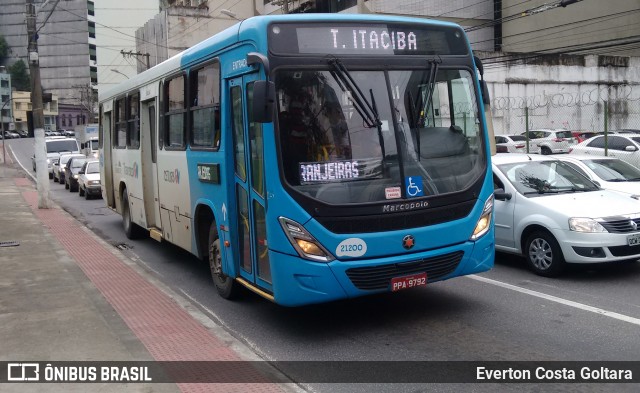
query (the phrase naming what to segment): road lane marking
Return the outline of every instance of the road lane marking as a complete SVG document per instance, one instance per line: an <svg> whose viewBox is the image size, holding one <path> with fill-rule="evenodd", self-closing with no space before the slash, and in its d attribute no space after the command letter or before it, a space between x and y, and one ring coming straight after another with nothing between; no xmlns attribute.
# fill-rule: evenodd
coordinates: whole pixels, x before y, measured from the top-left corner
<svg viewBox="0 0 640 393"><path fill-rule="evenodd" d="M11 155L13 155L15 159L15 160L21 167L33 180L37 182L35 177L30 173L30 171L25 168L17 157L12 148L10 145L7 145L8 149L9 148Z"/></svg>
<svg viewBox="0 0 640 393"><path fill-rule="evenodd" d="M472 279L508 289L540 298L590 312L605 316L640 326L640 319L595 307L569 300L546 294L517 286L488 278L475 275L466 276Z"/></svg>

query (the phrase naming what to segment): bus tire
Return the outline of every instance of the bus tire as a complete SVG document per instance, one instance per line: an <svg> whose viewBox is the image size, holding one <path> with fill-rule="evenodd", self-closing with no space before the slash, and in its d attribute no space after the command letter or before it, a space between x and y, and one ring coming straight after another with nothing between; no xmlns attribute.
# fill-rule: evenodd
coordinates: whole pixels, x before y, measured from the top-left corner
<svg viewBox="0 0 640 393"><path fill-rule="evenodd" d="M131 216L128 198L127 191L125 188L123 191L122 200L123 212L122 210L123 226L124 232L128 239L137 239L143 236L142 235L143 229L132 221Z"/></svg>
<svg viewBox="0 0 640 393"><path fill-rule="evenodd" d="M560 275L566 269L566 263L559 245L556 239L548 231L537 230L529 235L525 243L524 255L531 269L538 275L546 277L555 277Z"/></svg>
<svg viewBox="0 0 640 393"><path fill-rule="evenodd" d="M238 284L233 279L222 272L222 256L220 240L218 234L215 222L210 226L208 241L208 258L210 270L215 287L220 296L226 299L232 299L237 296L238 288Z"/></svg>

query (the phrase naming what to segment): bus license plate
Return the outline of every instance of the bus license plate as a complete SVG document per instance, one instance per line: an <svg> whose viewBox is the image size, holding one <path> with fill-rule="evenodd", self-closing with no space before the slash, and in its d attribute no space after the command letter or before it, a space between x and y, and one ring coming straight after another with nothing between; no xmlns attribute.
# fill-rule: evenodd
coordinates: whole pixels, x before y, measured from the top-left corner
<svg viewBox="0 0 640 393"><path fill-rule="evenodd" d="M635 234L627 236L627 242L629 246L635 246L640 245L640 234Z"/></svg>
<svg viewBox="0 0 640 393"><path fill-rule="evenodd" d="M391 290L394 292L399 290L411 288L419 286L424 286L427 282L427 273L418 273L420 274L409 275L411 276L396 277L391 279Z"/></svg>

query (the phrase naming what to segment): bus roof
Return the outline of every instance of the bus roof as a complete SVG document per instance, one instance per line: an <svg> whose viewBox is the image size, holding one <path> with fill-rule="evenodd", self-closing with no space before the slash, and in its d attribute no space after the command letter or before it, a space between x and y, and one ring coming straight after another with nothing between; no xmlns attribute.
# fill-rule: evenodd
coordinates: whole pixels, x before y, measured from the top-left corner
<svg viewBox="0 0 640 393"><path fill-rule="evenodd" d="M99 93L99 102L113 98L125 92L150 83L193 63L202 61L211 56L216 52L237 42L248 40L257 41L261 35L255 32L266 32L267 27L270 23L279 22L379 22L406 23L429 23L435 26L461 27L455 23L421 18L388 15L366 14L348 14L323 13L319 14L296 14L257 16L246 19L175 55L169 59L119 84L108 90ZM266 45L266 40L262 43Z"/></svg>

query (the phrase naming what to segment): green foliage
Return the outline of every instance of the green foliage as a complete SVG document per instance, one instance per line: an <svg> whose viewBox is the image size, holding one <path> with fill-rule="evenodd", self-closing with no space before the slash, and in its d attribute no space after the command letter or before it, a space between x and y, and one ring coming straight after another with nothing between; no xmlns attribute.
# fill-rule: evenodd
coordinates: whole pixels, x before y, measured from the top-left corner
<svg viewBox="0 0 640 393"><path fill-rule="evenodd" d="M31 91L30 81L30 77L27 71L27 67L23 60L19 60L11 66L8 67L8 70L11 75L12 81L12 85L16 90L23 91Z"/></svg>
<svg viewBox="0 0 640 393"><path fill-rule="evenodd" d="M0 58L4 58L8 56L9 52L9 47L5 39L1 34L0 36Z"/></svg>

